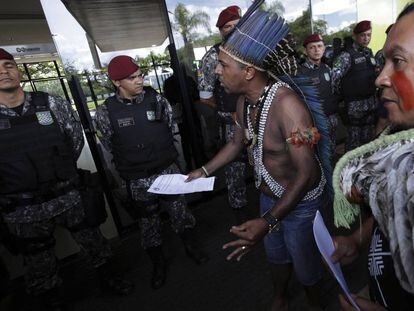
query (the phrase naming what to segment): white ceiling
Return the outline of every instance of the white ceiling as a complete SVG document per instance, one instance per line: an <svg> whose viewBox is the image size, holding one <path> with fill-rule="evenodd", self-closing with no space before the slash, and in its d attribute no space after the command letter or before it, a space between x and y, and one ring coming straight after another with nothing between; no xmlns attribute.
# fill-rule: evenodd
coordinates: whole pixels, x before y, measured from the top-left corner
<svg viewBox="0 0 414 311"><path fill-rule="evenodd" d="M163 8L164 0L61 0L79 23L92 38L102 52L150 47L154 45L161 45L168 36L165 15Z"/></svg>

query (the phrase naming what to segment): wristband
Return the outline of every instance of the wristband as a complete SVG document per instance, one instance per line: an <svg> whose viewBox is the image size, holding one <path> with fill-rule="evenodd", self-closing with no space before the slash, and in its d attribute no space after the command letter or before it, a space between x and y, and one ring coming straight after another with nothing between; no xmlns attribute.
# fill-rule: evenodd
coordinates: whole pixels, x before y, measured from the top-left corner
<svg viewBox="0 0 414 311"><path fill-rule="evenodd" d="M268 233L272 233L274 231L278 231L280 227L280 221L270 213L271 209L270 209L262 215L262 218L268 223L269 229Z"/></svg>
<svg viewBox="0 0 414 311"><path fill-rule="evenodd" d="M201 166L201 168L207 178L209 175L209 174L207 170L204 166Z"/></svg>

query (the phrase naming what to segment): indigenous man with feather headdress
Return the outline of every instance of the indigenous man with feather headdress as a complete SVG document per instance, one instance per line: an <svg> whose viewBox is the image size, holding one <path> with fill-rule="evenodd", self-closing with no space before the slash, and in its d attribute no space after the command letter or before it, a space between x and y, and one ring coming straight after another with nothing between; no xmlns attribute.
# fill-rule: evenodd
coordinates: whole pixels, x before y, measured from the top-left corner
<svg viewBox="0 0 414 311"><path fill-rule="evenodd" d="M235 158L243 147L247 147L250 162L255 168L256 187L261 190L261 201L260 206L262 217L253 219L230 229L239 238L223 247L235 249L226 259L239 259L264 238L266 253L271 266L275 288L275 297L272 310L287 310L288 304L286 294L287 285L293 268L300 282L305 286L313 304L317 304L316 285L322 277L322 264L312 235L312 221L316 212L321 206L323 193L330 173L329 140L327 121L309 80L291 77L296 75L297 65L293 50L286 38L289 32L287 25L281 17L257 9L264 1L255 1L220 47L219 64L215 69L226 92L240 95L237 107L237 126L234 137L215 157L201 168L190 173L188 180L209 175Z"/></svg>

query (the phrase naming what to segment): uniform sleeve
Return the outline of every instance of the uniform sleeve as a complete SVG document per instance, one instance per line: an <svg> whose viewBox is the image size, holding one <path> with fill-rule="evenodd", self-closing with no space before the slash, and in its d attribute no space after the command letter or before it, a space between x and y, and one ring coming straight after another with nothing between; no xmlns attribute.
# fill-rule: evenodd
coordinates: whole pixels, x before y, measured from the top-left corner
<svg viewBox="0 0 414 311"><path fill-rule="evenodd" d="M83 131L79 117L77 113L73 109L71 104L67 101L62 98L49 95L49 100L50 108L56 117L58 123L60 128L64 134L72 140L72 144L74 149L75 158L77 159L81 152L84 145Z"/></svg>
<svg viewBox="0 0 414 311"><path fill-rule="evenodd" d="M199 90L199 94L201 99L208 99L213 97L213 93L215 84L217 77L215 73L215 69L218 63L218 55L215 49L211 48L205 55L202 60L202 64L201 69L198 88Z"/></svg>
<svg viewBox="0 0 414 311"><path fill-rule="evenodd" d="M351 65L351 57L349 53L347 52L342 52L334 61L332 71L332 79L334 90L339 93L340 93L340 89L341 81L346 74L349 70Z"/></svg>
<svg viewBox="0 0 414 311"><path fill-rule="evenodd" d="M169 124L168 125L171 129L175 123L173 119L173 113L172 108L170 104L166 98L159 94L156 95L157 99L157 102L162 106L164 110L162 116L163 114L163 121L164 121Z"/></svg>
<svg viewBox="0 0 414 311"><path fill-rule="evenodd" d="M97 136L104 147L107 151L111 153L112 151L111 136L112 138L113 132L112 125L111 125L108 112L106 105L102 104L97 107L96 114L95 116L96 120Z"/></svg>

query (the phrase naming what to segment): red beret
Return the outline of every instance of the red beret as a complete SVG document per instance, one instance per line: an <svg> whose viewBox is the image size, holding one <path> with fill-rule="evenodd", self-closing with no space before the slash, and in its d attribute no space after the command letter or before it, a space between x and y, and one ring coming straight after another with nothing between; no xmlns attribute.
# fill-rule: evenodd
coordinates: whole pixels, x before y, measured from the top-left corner
<svg viewBox="0 0 414 311"><path fill-rule="evenodd" d="M365 20L364 20L360 22L354 27L353 32L354 34L358 34L366 31L371 29L371 21Z"/></svg>
<svg viewBox="0 0 414 311"><path fill-rule="evenodd" d="M313 42L318 42L323 41L322 37L318 34L315 33L310 35L304 40L303 45L304 47L308 46L306 45Z"/></svg>
<svg viewBox="0 0 414 311"><path fill-rule="evenodd" d="M134 62L134 59L129 56L124 55L120 55L113 58L110 62L108 66L108 74L110 78L110 79L115 81L124 79L128 77L139 69L138 65Z"/></svg>
<svg viewBox="0 0 414 311"><path fill-rule="evenodd" d="M13 54L12 56L9 52L8 52L5 50L1 48L0 49L0 60L5 59L10 60L14 60Z"/></svg>
<svg viewBox="0 0 414 311"><path fill-rule="evenodd" d="M226 24L228 22L242 18L241 17L241 9L237 6L233 5L235 6L230 6L223 10L219 15L216 25L216 27L220 28Z"/></svg>

